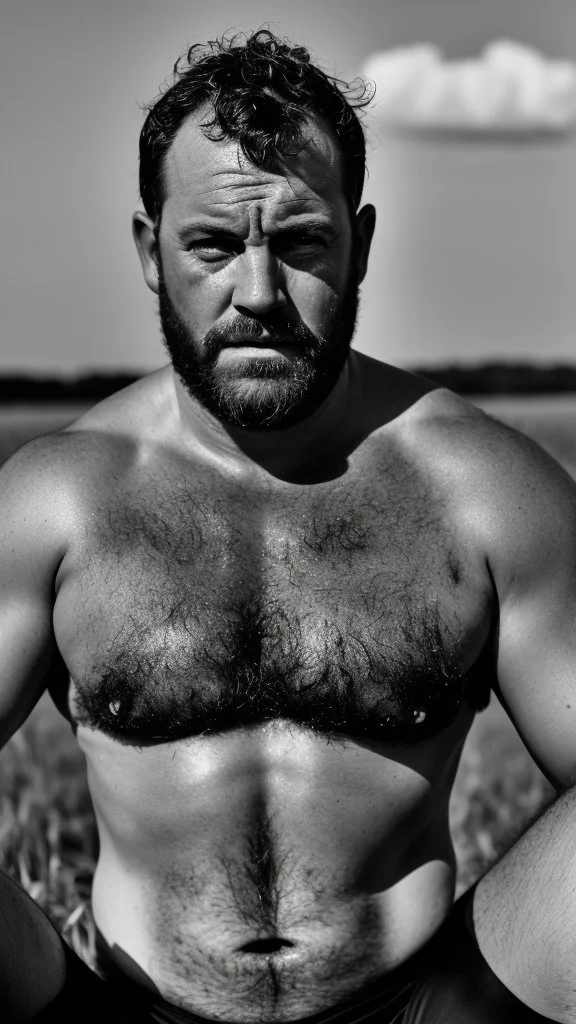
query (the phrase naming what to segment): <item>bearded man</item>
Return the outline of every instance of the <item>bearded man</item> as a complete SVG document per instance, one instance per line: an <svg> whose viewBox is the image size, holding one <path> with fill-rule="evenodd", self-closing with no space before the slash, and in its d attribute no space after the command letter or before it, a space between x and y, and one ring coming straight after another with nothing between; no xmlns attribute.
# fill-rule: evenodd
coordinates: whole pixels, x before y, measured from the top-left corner
<svg viewBox="0 0 576 1024"><path fill-rule="evenodd" d="M69 951L39 909L9 879L1 879L0 994L7 1021L262 1022L491 1022L576 1021L574 942L576 709L576 505L574 483L538 447L443 388L351 350L359 287L365 274L375 219L373 206L360 206L366 156L362 128L350 94L311 63L307 51L261 31L245 40L227 39L190 50L171 87L150 108L139 145L143 209L134 216L134 234L147 285L157 296L171 364L103 402L66 429L25 446L2 471L2 738L19 728L47 685L85 753L101 844L93 891L98 953L94 972ZM454 905L455 862L448 826L448 803L460 753L476 712L486 706L493 687L529 749L562 795L471 893Z"/></svg>

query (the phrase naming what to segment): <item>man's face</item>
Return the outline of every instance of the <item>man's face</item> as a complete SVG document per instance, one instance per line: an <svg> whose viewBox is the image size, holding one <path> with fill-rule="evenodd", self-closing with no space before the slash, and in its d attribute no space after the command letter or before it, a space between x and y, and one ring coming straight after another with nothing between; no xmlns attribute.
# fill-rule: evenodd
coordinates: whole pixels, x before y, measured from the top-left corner
<svg viewBox="0 0 576 1024"><path fill-rule="evenodd" d="M331 392L346 362L355 325L358 288L363 271L349 211L342 184L339 151L327 132L311 123L309 145L278 174L251 165L234 141L212 142L203 135L196 116L184 123L167 155L165 165L165 199L157 242L157 287L162 327L174 368L190 394L223 423L250 430L287 428L313 412Z"/></svg>

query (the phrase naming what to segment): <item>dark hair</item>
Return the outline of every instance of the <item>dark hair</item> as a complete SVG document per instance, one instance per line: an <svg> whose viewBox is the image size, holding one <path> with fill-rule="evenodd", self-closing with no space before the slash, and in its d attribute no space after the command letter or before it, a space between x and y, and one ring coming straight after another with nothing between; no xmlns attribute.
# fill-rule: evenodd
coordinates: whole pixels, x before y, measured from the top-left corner
<svg viewBox="0 0 576 1024"><path fill-rule="evenodd" d="M283 159L300 151L305 139L305 130L311 116L321 116L336 136L343 159L344 189L351 208L355 211L361 199L365 173L365 142L363 129L355 109L366 105L372 97L372 90L361 80L351 86L328 75L313 64L306 49L277 38L268 30L262 29L246 38L235 35L193 46L175 63L173 84L146 108L148 113L140 135L140 192L146 212L155 220L159 219L163 202L163 173L165 156L184 120L205 103L211 104L213 116L200 125L206 136L212 140L237 139L246 157L258 166L276 170L281 167Z"/></svg>

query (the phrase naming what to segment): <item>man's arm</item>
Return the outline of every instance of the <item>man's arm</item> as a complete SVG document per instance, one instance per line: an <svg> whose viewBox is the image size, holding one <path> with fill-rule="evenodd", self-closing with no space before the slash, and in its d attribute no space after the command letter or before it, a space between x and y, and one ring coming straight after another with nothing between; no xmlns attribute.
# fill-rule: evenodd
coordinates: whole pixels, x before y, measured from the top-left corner
<svg viewBox="0 0 576 1024"><path fill-rule="evenodd" d="M4 744L27 717L44 690L49 668L57 655L52 626L52 612L56 574L66 549L67 509L63 497L64 484L58 440L43 437L21 450L0 470L0 747Z"/></svg>
<svg viewBox="0 0 576 1024"><path fill-rule="evenodd" d="M489 480L484 518L489 563L499 603L498 655L498 694L532 756L563 796L536 822L479 884L474 899L474 921L480 948L493 970L510 990L535 1010L557 1021L576 1022L576 787L576 698L576 486L547 456L530 443L506 433L504 457L495 459L497 474Z"/></svg>

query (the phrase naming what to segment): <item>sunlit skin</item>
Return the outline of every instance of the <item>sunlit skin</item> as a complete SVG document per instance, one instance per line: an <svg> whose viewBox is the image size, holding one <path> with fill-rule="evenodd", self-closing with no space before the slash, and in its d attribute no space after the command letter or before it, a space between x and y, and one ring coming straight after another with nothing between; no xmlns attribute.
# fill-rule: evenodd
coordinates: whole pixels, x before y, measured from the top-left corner
<svg viewBox="0 0 576 1024"><path fill-rule="evenodd" d="M327 1007L403 961L429 939L448 911L453 896L454 862L448 831L448 800L459 753L473 716L464 705L450 727L415 746L318 734L283 717L252 726L140 748L119 743L80 721L77 738L88 759L90 784L101 832L101 855L92 896L96 919L110 945L127 953L166 998L206 1015L240 1021L289 1020ZM130 623L141 621L139 592L163 594L162 620L172 621L171 601L187 604L189 580L199 609L214 609L202 630L214 656L220 641L211 633L232 587L242 605L242 579L263 603L281 600L281 615L294 621L307 665L320 658L330 632L365 628L360 610L367 581L375 574L385 604L391 583L406 574L404 551L424 547L416 562L430 579L446 540L415 541L423 494L402 481L406 459L393 429L379 456L369 437L412 399L422 399L429 387L355 354L347 361L331 394L313 413L288 430L246 431L224 425L191 396L176 376L161 372L148 410L146 433L158 442L143 459L143 472L161 488L149 511L161 516L166 544L181 546L201 529L203 554L189 576L168 560L169 582L161 584L162 561L124 552L121 581L106 554L101 568L116 596L109 624L99 621L97 650L113 646L124 607L130 607ZM274 313L299 318L320 337L354 270L359 282L364 276L374 221L374 209L365 206L353 221L342 184L339 154L330 136L311 124L309 147L280 174L256 168L242 156L236 143L208 141L192 117L178 134L166 162L164 204L159 228L140 212L134 216L135 235L148 286L159 292L158 244L166 291L197 346L212 328L241 314L263 323ZM72 641L67 623L75 607L90 615L86 574L63 575L55 619L73 679L83 686L84 666L94 663L93 642L78 620ZM451 653L465 671L477 660L487 636L487 579L458 598L458 625L450 639ZM274 884L266 919L260 894L258 925L250 908L255 899L247 857L263 821L273 846ZM231 368L230 387L242 386L243 365L266 350L265 334L246 350L224 350L218 359ZM276 995L272 994L267 958L243 951L251 943L276 936L287 943L276 961ZM401 486L408 510L401 530L390 543L398 511L386 493ZM320 558L301 537L334 530L338 531ZM457 613L451 588L434 579L435 601L442 593L448 621ZM178 492L184 478L193 504L186 509ZM135 657L142 664L151 641L140 639ZM182 640L166 637L161 645L190 644L191 624ZM202 670L192 661L189 678L202 688ZM359 530L373 538L354 554ZM161 689L157 654L152 654L156 687ZM78 689L74 683L70 698L79 718ZM381 509L382 527L365 510ZM251 379L245 394L267 385ZM282 358L294 359L289 338ZM289 697L291 678L278 678ZM348 468L336 454L351 451ZM207 696L215 684L205 677Z"/></svg>
<svg viewBox="0 0 576 1024"><path fill-rule="evenodd" d="M159 289L157 251L158 241L166 288L173 304L199 346L211 327L224 326L239 314L259 321L271 316L298 317L316 335L321 336L353 272L359 284L365 275L376 212L370 205L353 215L344 193L338 148L326 130L311 122L307 147L278 174L251 165L234 141L215 142L207 139L199 124L202 113L185 121L168 153L165 168L165 198L159 230L142 212L134 216L134 231L147 285L157 294ZM226 427L185 395L180 382L176 381L183 424L189 423L196 439L208 430L207 443L238 458L243 451L249 458L289 469L304 445L316 448L336 443L346 421L343 413L355 396L347 363L335 389L307 421L287 431L253 432ZM277 356L277 350L267 347L265 334L255 347L229 348L222 352L219 360L246 395L270 384L241 378L243 362L266 355ZM280 349L284 359L293 359L296 349ZM357 237L353 253L352 233Z"/></svg>
<svg viewBox="0 0 576 1024"><path fill-rule="evenodd" d="M55 702L73 723L86 763L101 841L92 899L96 923L121 967L174 1006L237 1024L286 1024L359 996L422 948L451 913L456 872L447 811L458 759L475 714L495 688L530 751L560 790L574 781L576 510L573 483L538 449L444 388L352 351L322 401L284 429L238 428L205 407L170 364L94 407L67 429L32 443L2 471L0 738L5 741L24 720L48 683ZM321 344L334 344L344 296L364 278L376 213L370 205L354 213L346 200L339 150L322 121L312 121L302 152L274 171L253 166L233 140L210 141L199 128L202 111L184 122L166 156L161 222L136 212L134 234L147 285L174 310L184 339L199 356L239 318L256 329L248 346L216 348L216 369L224 393L257 411L263 393L278 405L300 352L288 325L302 324ZM535 847L488 875L479 888L483 947L512 990L541 1006L541 934L531 944L509 925L526 919L525 878L540 885L547 844L562 833L545 825ZM29 976L43 975L42 999L61 984L65 968L59 943L47 972L47 942L35 954L13 911L0 935L0 961L15 965L28 1016L43 1007ZM259 379L252 370L272 364L275 373ZM565 890L556 882L541 906Z"/></svg>

